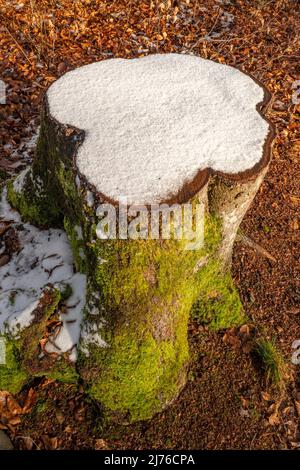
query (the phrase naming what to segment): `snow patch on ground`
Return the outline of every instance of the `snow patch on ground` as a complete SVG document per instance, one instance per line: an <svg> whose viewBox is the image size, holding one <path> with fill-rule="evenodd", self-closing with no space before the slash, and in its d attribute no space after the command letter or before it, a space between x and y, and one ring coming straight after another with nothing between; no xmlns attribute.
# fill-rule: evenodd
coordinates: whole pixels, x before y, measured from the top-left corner
<svg viewBox="0 0 300 470"><path fill-rule="evenodd" d="M104 347L103 348L108 346L106 342L102 339L99 333L99 325L96 323L92 323L91 322L84 324L84 325L81 332L80 349L88 358L89 354L89 348L92 344L93 345L100 347Z"/></svg>
<svg viewBox="0 0 300 470"><path fill-rule="evenodd" d="M262 158L263 146L269 131L268 123L257 112L256 105L263 100L264 90L248 76L237 69L198 57L182 54L158 54L136 59L110 59L84 66L65 74L50 87L47 93L52 116L62 123L71 125L86 131L86 137L78 152L77 162L79 170L100 192L110 198L117 200L122 196L127 196L128 204L157 203L177 193L184 184L193 180L199 170L209 167L225 173L237 173L253 168ZM228 25L232 18L228 15L221 20Z"/></svg>
<svg viewBox="0 0 300 470"><path fill-rule="evenodd" d="M10 149L11 150L10 157L18 159L23 163L30 163L32 159L36 146L38 138L40 127L36 127L35 121L32 119L24 130L24 132L29 136L23 137L18 145L14 145L8 144L8 146L11 146Z"/></svg>
<svg viewBox="0 0 300 470"><path fill-rule="evenodd" d="M226 11L222 11L220 14L219 21L220 24L219 31L213 31L205 38L208 40L212 39L216 39L220 37L225 33L229 31L233 24L235 19L234 15Z"/></svg>
<svg viewBox="0 0 300 470"><path fill-rule="evenodd" d="M86 313L89 317L89 320L84 323L81 332L80 342L79 347L82 353L89 357L90 352L89 350L92 345L100 347L107 347L108 345L103 339L100 334L101 329L103 329L106 322L103 317L104 311L104 307L100 303L100 297L98 292L93 292L90 296L86 309Z"/></svg>
<svg viewBox="0 0 300 470"><path fill-rule="evenodd" d="M69 299L66 302L67 311L62 315L59 316L62 321L62 327L58 335L52 342L53 343L47 342L45 349L48 353L61 353L66 351L70 351L70 360L75 361L77 360L77 345L80 337L82 317L83 310L85 306L86 284L86 276L79 273L77 273L72 276L71 281L67 281L70 285L73 292Z"/></svg>
<svg viewBox="0 0 300 470"><path fill-rule="evenodd" d="M25 179L27 175L30 170L30 168L27 168L25 169L19 173L19 174L15 179L13 183L14 192L19 193L21 192L24 185Z"/></svg>
<svg viewBox="0 0 300 470"><path fill-rule="evenodd" d="M77 357L76 346L79 340L81 323L86 299L86 276L80 273L75 273L73 267L73 258L70 245L65 232L57 229L41 230L28 223L22 223L20 216L16 211L12 209L6 199L6 189L2 194L0 205L0 220L11 221L11 225L17 232L21 248L18 252L13 254L11 260L5 265L0 268L0 333L9 332L17 337L21 330L30 325L33 319L33 313L46 286L50 284L62 289L68 283L72 290L72 294L66 302L66 311L60 315L62 326L54 341L55 346L47 342L46 351L50 352L63 353L69 351L71 360L75 361ZM20 190L22 181L24 181L24 171L15 184Z"/></svg>

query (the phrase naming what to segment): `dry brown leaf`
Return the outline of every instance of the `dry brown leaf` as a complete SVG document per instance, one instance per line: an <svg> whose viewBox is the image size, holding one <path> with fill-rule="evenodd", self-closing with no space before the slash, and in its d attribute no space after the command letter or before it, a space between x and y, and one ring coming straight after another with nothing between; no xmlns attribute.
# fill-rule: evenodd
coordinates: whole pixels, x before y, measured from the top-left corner
<svg viewBox="0 0 300 470"><path fill-rule="evenodd" d="M95 450L102 450L109 449L108 442L103 439L96 439L95 444Z"/></svg>
<svg viewBox="0 0 300 470"><path fill-rule="evenodd" d="M6 401L7 407L9 411L12 415L17 415L22 414L22 408L16 400L10 395L9 394Z"/></svg>
<svg viewBox="0 0 300 470"><path fill-rule="evenodd" d="M263 400L268 401L272 400L271 399L270 394L267 392L263 391L262 390L261 395L263 399Z"/></svg>
<svg viewBox="0 0 300 470"><path fill-rule="evenodd" d="M19 424L20 424L21 420L19 416L16 416L10 419L8 424L12 425L10 426L15 426Z"/></svg>
<svg viewBox="0 0 300 470"><path fill-rule="evenodd" d="M46 450L53 450L57 449L58 444L58 440L57 437L51 437L47 435L43 435L42 437L41 435L41 439L43 443Z"/></svg>
<svg viewBox="0 0 300 470"><path fill-rule="evenodd" d="M254 342L251 340L247 340L249 341L244 342L242 346L242 349L243 353L248 354L253 350L254 346Z"/></svg>
<svg viewBox="0 0 300 470"><path fill-rule="evenodd" d="M294 400L296 410L299 418L300 418L300 402L295 400L295 402Z"/></svg>
<svg viewBox="0 0 300 470"><path fill-rule="evenodd" d="M56 418L59 424L62 424L65 420L65 418L63 414L60 410L56 410L55 413Z"/></svg>
<svg viewBox="0 0 300 470"><path fill-rule="evenodd" d="M5 266L10 260L10 256L6 254L4 254L0 256L0 267Z"/></svg>
<svg viewBox="0 0 300 470"><path fill-rule="evenodd" d="M32 388L31 387L27 395L23 408L22 413L26 413L30 411L34 405L36 401L36 393L34 389Z"/></svg>
<svg viewBox="0 0 300 470"><path fill-rule="evenodd" d="M250 333L250 330L248 325L246 324L245 324L241 326L239 332L240 330L240 333L247 335L251 334Z"/></svg>
<svg viewBox="0 0 300 470"><path fill-rule="evenodd" d="M28 436L29 437L25 436L27 437L22 437L22 441L24 445L27 450L32 450L33 448L34 443L32 439Z"/></svg>
<svg viewBox="0 0 300 470"><path fill-rule="evenodd" d="M73 431L72 427L69 425L63 430L67 433L72 433Z"/></svg>
<svg viewBox="0 0 300 470"><path fill-rule="evenodd" d="M280 421L277 413L274 413L270 416L269 416L268 420L270 425L275 426L275 425L279 425L280 423Z"/></svg>

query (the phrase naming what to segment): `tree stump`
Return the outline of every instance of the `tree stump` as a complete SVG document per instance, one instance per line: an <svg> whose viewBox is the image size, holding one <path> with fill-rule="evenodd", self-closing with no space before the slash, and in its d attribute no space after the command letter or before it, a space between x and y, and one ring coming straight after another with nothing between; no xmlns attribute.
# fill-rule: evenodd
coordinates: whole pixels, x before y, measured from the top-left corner
<svg viewBox="0 0 300 470"><path fill-rule="evenodd" d="M191 314L215 328L225 328L243 321L242 306L230 275L231 254L238 228L266 173L270 159L273 128L262 113L270 97L263 86L237 69L192 56L173 54L164 54L129 60L114 59L88 65L67 73L51 85L44 98L40 131L35 160L18 187L10 185L8 195L10 203L21 212L23 218L41 226L64 226L71 242L77 270L87 275L87 294L77 368L91 396L100 401L110 416L123 422L148 419L174 400L186 382L189 359L188 338L188 321ZM188 213L191 223L189 232L182 232L184 221L188 221ZM170 227L170 233L162 233L165 226Z"/></svg>

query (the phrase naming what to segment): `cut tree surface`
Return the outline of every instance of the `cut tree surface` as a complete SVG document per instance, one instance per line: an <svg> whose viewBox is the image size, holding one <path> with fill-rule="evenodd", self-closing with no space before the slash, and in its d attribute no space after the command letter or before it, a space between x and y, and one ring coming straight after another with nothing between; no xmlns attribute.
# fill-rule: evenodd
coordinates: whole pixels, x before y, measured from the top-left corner
<svg viewBox="0 0 300 470"><path fill-rule="evenodd" d="M269 95L262 85L239 70L193 56L166 54L130 60L115 59L89 65L68 73L51 86L46 95L42 110L41 127L35 158L31 169L8 187L8 199L21 213L23 218L40 225L63 225L70 239L76 270L87 275L86 296L77 369L91 396L100 401L110 417L125 422L149 418L174 400L186 382L189 358L187 331L190 314L217 329L239 324L244 320L242 306L230 275L231 254L238 228L266 173L270 157L273 128L263 116L263 106L267 104ZM117 229L115 237L101 237L96 227L102 216L98 213L99 204L118 201L120 197L127 197L127 204L136 204L136 212L125 214L126 222L131 223L141 215L137 206L165 202L178 203L181 211L187 202L196 215L199 204L203 208L201 219L204 226L203 243L190 246L191 240L186 237L152 237L152 225L147 238L141 228L136 239L126 239ZM53 291L42 298L49 312L56 308L58 293ZM26 362L27 371L33 373L39 368L31 356ZM119 223L124 214L118 207L116 217Z"/></svg>
<svg viewBox="0 0 300 470"><path fill-rule="evenodd" d="M236 69L194 56L175 54L157 54L134 60L116 59L90 64L67 73L51 86L47 93L50 114L61 123L70 125L85 131L85 138L76 159L79 172L100 192L110 199L116 200L125 195L130 203L150 204L172 199L186 184L195 193L205 181L204 172L209 169L227 174L247 176L268 162L268 150L266 142L270 133L270 126L259 112L259 106L266 98L266 92L250 77Z"/></svg>

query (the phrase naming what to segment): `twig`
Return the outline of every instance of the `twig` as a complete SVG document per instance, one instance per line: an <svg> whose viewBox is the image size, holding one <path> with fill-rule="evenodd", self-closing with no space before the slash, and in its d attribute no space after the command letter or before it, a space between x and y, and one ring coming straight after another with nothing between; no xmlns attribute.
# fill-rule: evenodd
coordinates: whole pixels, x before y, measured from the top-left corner
<svg viewBox="0 0 300 470"><path fill-rule="evenodd" d="M34 84L42 89L44 89L48 87L39 84L38 82L34 81L33 82Z"/></svg>
<svg viewBox="0 0 300 470"><path fill-rule="evenodd" d="M208 40L210 35L213 31L215 28L220 17L221 11L222 11L220 7L216 19L210 31L204 36L200 38L199 39L191 48L191 50L195 48L198 44L204 40Z"/></svg>
<svg viewBox="0 0 300 470"><path fill-rule="evenodd" d="M31 61L26 53L22 47L10 32L8 28L5 25L4 28L14 42L25 57L27 61L28 61L30 65L31 63Z"/></svg>
<svg viewBox="0 0 300 470"><path fill-rule="evenodd" d="M217 24L221 14L222 10L223 9L219 8L218 14L216 19L211 29L207 35L205 36L209 37L210 35L214 30Z"/></svg>
<svg viewBox="0 0 300 470"><path fill-rule="evenodd" d="M30 439L34 445L35 445L38 450L42 450L41 449L35 441L29 436L25 436L19 435L20 436L16 436L15 440L18 439Z"/></svg>
<svg viewBox="0 0 300 470"><path fill-rule="evenodd" d="M274 262L277 262L275 258L265 249L255 242L253 241L242 233L239 233L237 236L237 241L238 241L247 245L254 249L255 251L265 257Z"/></svg>
<svg viewBox="0 0 300 470"><path fill-rule="evenodd" d="M50 335L47 339L48 342L52 345L59 351L61 351L61 348L57 345L53 339L51 339ZM53 353L56 354L58 353Z"/></svg>

